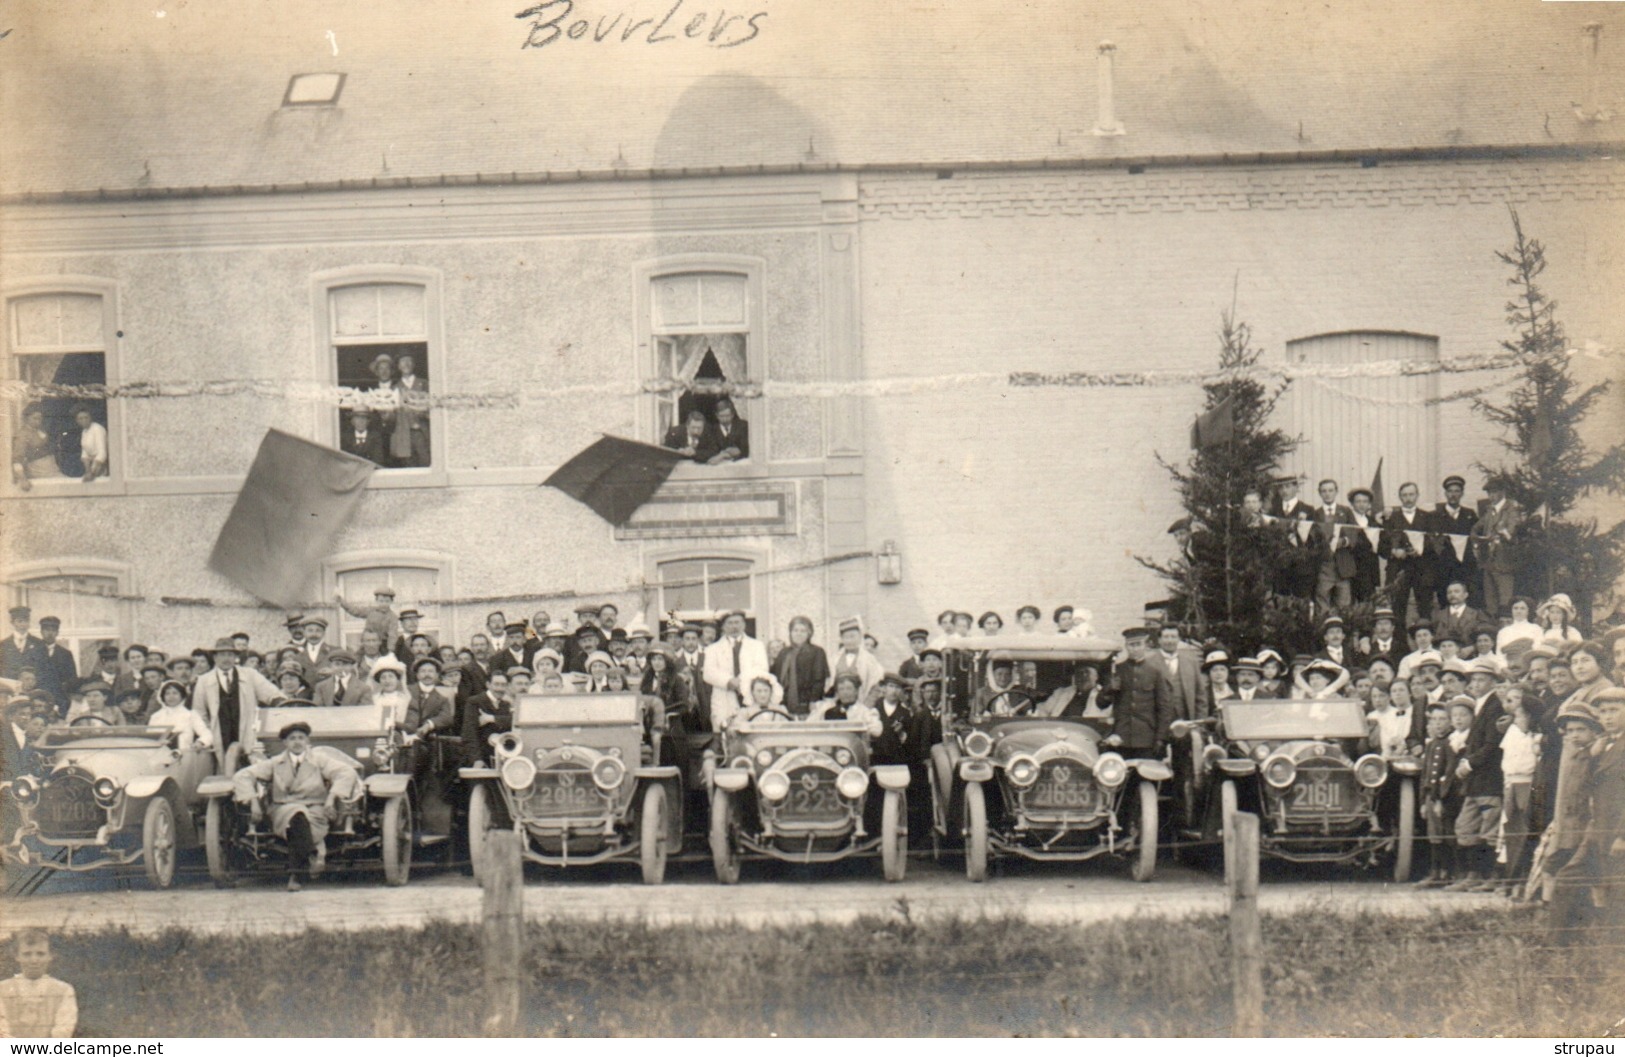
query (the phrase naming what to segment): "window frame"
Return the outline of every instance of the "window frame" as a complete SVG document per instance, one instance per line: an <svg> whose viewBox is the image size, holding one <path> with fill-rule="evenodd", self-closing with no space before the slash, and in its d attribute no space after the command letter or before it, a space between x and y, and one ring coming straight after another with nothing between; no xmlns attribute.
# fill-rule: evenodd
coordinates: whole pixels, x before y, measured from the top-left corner
<svg viewBox="0 0 1625 1057"><path fill-rule="evenodd" d="M8 570L8 606L27 604L32 608L35 627L41 617L64 614L47 612L27 599L30 582L59 577L94 577L114 580L119 597L115 601L117 614L115 632L111 639L122 648L139 640L134 627L134 609L129 599L135 596L133 571L127 564L100 559L71 558L20 563ZM78 629L70 627L65 623L58 637L62 640L83 638ZM76 654L74 659L80 674L86 674L85 659Z"/></svg>
<svg viewBox="0 0 1625 1057"><path fill-rule="evenodd" d="M365 264L321 271L311 275L317 380L335 390L339 384L331 297L332 291L346 287L388 284L420 286L424 291L425 376L430 380L430 398L442 397L446 390L446 340L442 302L442 273L437 269L417 266ZM430 463L428 467L381 468L369 479L368 488L443 486L448 483L446 427L447 416L444 406L436 401L429 410L430 440ZM334 405L321 405L314 412L312 437L318 443L339 448L339 416Z"/></svg>
<svg viewBox="0 0 1625 1057"><path fill-rule="evenodd" d="M0 322L5 334L0 339L0 377L12 383L22 380L17 361L22 356L14 346L13 303L26 298L56 295L89 295L101 298L104 375L104 385L112 392L121 383L121 327L118 283L114 280L86 275L61 275L22 280L0 287ZM128 479L127 450L122 400L108 395L106 399L109 471L88 484L73 476L32 481L29 492L18 488L11 476L12 444L22 408L29 402L25 397L17 406L18 416L4 438L6 470L0 492L10 498L122 495Z"/></svg>
<svg viewBox="0 0 1625 1057"><path fill-rule="evenodd" d="M748 381L761 386L767 381L767 336L765 296L766 258L748 255L713 253L672 254L634 264L633 268L635 332L634 364L639 385L659 377L659 355L653 318L653 289L657 280L678 276L704 274L734 275L744 279L746 299L744 334ZM674 469L673 479L708 479L764 475L768 459L769 415L766 395L735 401L741 416L749 423L752 450L748 460L710 467L685 460ZM659 446L664 438L656 435L659 395L642 391L638 398L636 420L638 438Z"/></svg>
<svg viewBox="0 0 1625 1057"><path fill-rule="evenodd" d="M760 548L692 545L658 548L645 554L645 579L654 601L648 608L663 622L666 618L661 571L661 566L678 561L743 561L751 564L750 578L751 606L746 611L757 628L767 627L771 612L771 578L763 574L768 565L768 553ZM679 612L680 619L695 619L703 611L685 610ZM714 610L703 615L708 618L714 614Z"/></svg>
<svg viewBox="0 0 1625 1057"><path fill-rule="evenodd" d="M448 644L446 636L448 629L454 637L457 621L454 556L443 552L412 549L382 549L343 552L332 556L322 563L323 597L330 599L339 588L341 577L377 569L429 571L436 575L442 600L437 602L434 626L423 625L420 630L436 632L438 644ZM330 641L342 642L343 630L347 622L354 620L334 602L331 626L337 637ZM352 604L369 604L371 599L346 596ZM385 653L392 651L393 643L385 643ZM398 614L402 604L398 602L395 608ZM359 649L359 639L353 648ZM449 644L462 646L454 641Z"/></svg>

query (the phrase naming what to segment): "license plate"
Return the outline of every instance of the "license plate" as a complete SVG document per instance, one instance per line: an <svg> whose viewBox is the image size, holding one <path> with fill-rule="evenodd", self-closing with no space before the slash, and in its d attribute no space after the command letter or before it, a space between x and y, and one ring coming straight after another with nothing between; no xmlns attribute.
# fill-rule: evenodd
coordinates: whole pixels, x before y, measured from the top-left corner
<svg viewBox="0 0 1625 1057"><path fill-rule="evenodd" d="M587 772L567 772L563 774L550 775L544 771L538 776L539 780L534 784L530 801L531 810L538 814L555 815L589 814L596 813L601 804Z"/></svg>
<svg viewBox="0 0 1625 1057"><path fill-rule="evenodd" d="M835 786L833 774L818 768L805 768L791 774L791 789L781 808L781 814L800 816L828 816L841 814L844 810L843 802Z"/></svg>
<svg viewBox="0 0 1625 1057"><path fill-rule="evenodd" d="M1029 807L1059 809L1091 809L1094 803L1093 786L1075 781L1060 781L1053 779L1041 779L1032 786L1027 795L1026 802Z"/></svg>
<svg viewBox="0 0 1625 1057"><path fill-rule="evenodd" d="M1300 778L1292 788L1292 809L1297 811L1314 812L1334 812L1346 810L1351 806L1346 799L1347 792L1343 783L1334 781L1328 773L1318 772Z"/></svg>

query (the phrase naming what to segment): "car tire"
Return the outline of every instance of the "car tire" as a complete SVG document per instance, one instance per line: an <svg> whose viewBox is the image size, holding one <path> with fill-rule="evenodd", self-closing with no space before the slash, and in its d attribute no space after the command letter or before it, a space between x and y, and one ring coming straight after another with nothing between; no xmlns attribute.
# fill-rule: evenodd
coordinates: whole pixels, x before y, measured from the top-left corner
<svg viewBox="0 0 1625 1057"><path fill-rule="evenodd" d="M1159 807L1157 797L1157 786L1149 781L1141 780L1138 785L1139 809L1139 841L1135 856L1131 864L1131 876L1134 881L1142 883L1150 881L1154 875L1158 846Z"/></svg>
<svg viewBox="0 0 1625 1057"><path fill-rule="evenodd" d="M883 872L886 882L901 882L906 875L907 857L906 798L902 790L885 790L882 806L881 845Z"/></svg>
<svg viewBox="0 0 1625 1057"><path fill-rule="evenodd" d="M1394 869L1394 880L1399 883L1408 882L1412 871L1416 817L1417 813L1415 783L1408 777L1401 781L1397 826L1396 855Z"/></svg>
<svg viewBox="0 0 1625 1057"><path fill-rule="evenodd" d="M726 790L716 789L712 795L709 831L710 846L717 880L723 884L737 884L740 878L740 860L733 836L733 798Z"/></svg>
<svg viewBox="0 0 1625 1057"><path fill-rule="evenodd" d="M386 885L401 886L407 882L411 867L413 844L413 816L409 794L391 798L386 804L383 817L381 839L383 865Z"/></svg>
<svg viewBox="0 0 1625 1057"><path fill-rule="evenodd" d="M980 883L986 880L988 859L988 830L984 787L981 782L967 782L964 791L964 813L965 865L967 878L971 881Z"/></svg>
<svg viewBox="0 0 1625 1057"><path fill-rule="evenodd" d="M643 882L649 885L658 885L663 883L667 865L667 794L664 785L658 782L651 782L645 787L640 815L640 863Z"/></svg>
<svg viewBox="0 0 1625 1057"><path fill-rule="evenodd" d="M159 795L149 800L144 813L142 831L143 861L148 879L155 888L166 889L173 885L177 851L177 833L173 806L165 796Z"/></svg>
<svg viewBox="0 0 1625 1057"><path fill-rule="evenodd" d="M231 866L231 840L226 831L229 812L235 812L235 807L227 797L212 797L207 800L205 812L205 850L210 877L218 887L234 887L236 879L235 873Z"/></svg>
<svg viewBox="0 0 1625 1057"><path fill-rule="evenodd" d="M476 881L482 881L487 868L489 840L492 817L490 802L491 791L487 782L474 782L470 791L468 813L468 842L472 874Z"/></svg>

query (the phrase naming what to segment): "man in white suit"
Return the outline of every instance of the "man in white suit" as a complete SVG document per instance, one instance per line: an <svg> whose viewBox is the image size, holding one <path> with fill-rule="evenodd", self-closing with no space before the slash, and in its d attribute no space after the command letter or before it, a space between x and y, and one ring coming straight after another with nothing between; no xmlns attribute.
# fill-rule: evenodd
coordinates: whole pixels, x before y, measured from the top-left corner
<svg viewBox="0 0 1625 1057"><path fill-rule="evenodd" d="M722 622L722 637L704 651L703 680L711 689L711 718L713 730L720 731L740 712L751 678L770 673L765 645L745 634L745 613L735 610L726 614Z"/></svg>
<svg viewBox="0 0 1625 1057"><path fill-rule="evenodd" d="M231 638L218 639L213 652L213 667L200 678L193 689L193 709L210 729L218 762L224 773L226 752L232 742L240 743L245 758L258 748L257 740L260 707L281 701L285 696L264 676L254 669L238 667L240 656Z"/></svg>

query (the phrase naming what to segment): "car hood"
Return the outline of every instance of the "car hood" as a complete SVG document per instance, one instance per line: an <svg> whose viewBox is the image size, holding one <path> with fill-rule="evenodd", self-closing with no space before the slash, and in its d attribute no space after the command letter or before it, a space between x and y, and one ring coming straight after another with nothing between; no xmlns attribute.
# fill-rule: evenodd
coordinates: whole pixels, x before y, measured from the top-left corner
<svg viewBox="0 0 1625 1057"><path fill-rule="evenodd" d="M141 775L168 773L174 762L174 753L168 748L149 745L115 748L96 748L78 747L61 751L54 755L47 771L47 778L71 768L87 773L94 778L107 777L123 782Z"/></svg>
<svg viewBox="0 0 1625 1057"><path fill-rule="evenodd" d="M1352 759L1337 741L1301 740L1251 742L1245 744L1249 752L1259 745L1265 745L1269 755L1284 755L1299 763L1317 759L1352 767Z"/></svg>
<svg viewBox="0 0 1625 1057"><path fill-rule="evenodd" d="M1003 763L1018 755L1037 755L1042 749L1064 746L1070 755L1074 755L1086 763L1092 764L1099 752L1098 746L1099 734L1085 725L1050 719L1008 721L988 727L987 732L995 738L993 757Z"/></svg>

